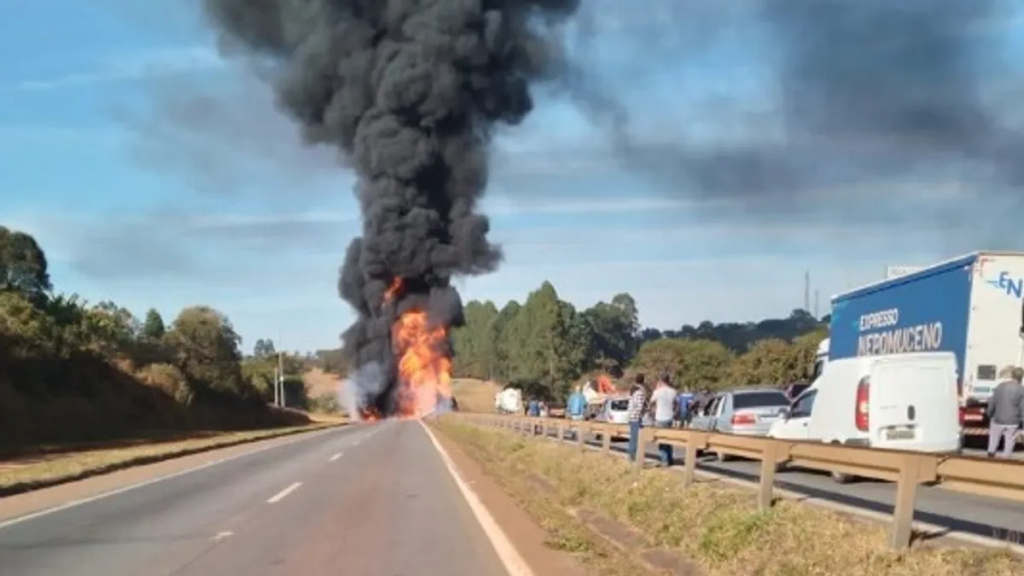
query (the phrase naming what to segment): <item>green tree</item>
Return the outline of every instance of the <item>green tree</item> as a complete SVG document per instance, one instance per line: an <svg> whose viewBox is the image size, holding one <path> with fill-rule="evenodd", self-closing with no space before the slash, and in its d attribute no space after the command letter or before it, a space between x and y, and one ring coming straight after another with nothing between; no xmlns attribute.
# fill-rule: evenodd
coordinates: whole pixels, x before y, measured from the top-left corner
<svg viewBox="0 0 1024 576"><path fill-rule="evenodd" d="M163 338L166 332L165 324L161 315L156 309L151 308L147 311L143 325L141 334L143 338L152 341L158 341Z"/></svg>
<svg viewBox="0 0 1024 576"><path fill-rule="evenodd" d="M253 355L258 358L265 358L276 355L276 351L273 340L267 339L258 339L254 346Z"/></svg>
<svg viewBox="0 0 1024 576"><path fill-rule="evenodd" d="M52 288L48 271L48 265L45 253L31 235L0 226L0 291L16 291L35 303L41 303L48 291Z"/></svg>
<svg viewBox="0 0 1024 576"><path fill-rule="evenodd" d="M758 341L751 347L749 351L742 355L734 362L730 371L730 377L736 385L783 385L800 379L800 375L805 373L809 366L801 364L801 360L798 354L794 354L794 347L784 340L775 338Z"/></svg>
<svg viewBox="0 0 1024 576"><path fill-rule="evenodd" d="M626 293L620 293L613 297L611 303L599 302L582 313L591 326L592 334L592 356L591 360L595 367L614 373L620 373L637 352L639 330L638 309L632 296Z"/></svg>
<svg viewBox="0 0 1024 576"><path fill-rule="evenodd" d="M465 325L452 331L452 340L455 352L454 371L461 376L485 379L492 379L498 368L496 350L498 334L496 328L499 312L492 302L469 301L466 305L464 311Z"/></svg>
<svg viewBox="0 0 1024 576"><path fill-rule="evenodd" d="M241 366L240 337L227 317L214 309L204 306L193 306L181 311L165 335L165 340L176 364L190 381L217 392L245 397L256 394L242 376Z"/></svg>
<svg viewBox="0 0 1024 576"><path fill-rule="evenodd" d="M519 345L520 339L514 335L517 328L515 321L523 308L518 301L510 300L501 310L495 322L494 328L496 335L495 357L494 362L496 366L495 377L506 381L510 381L514 372L512 359L515 354L514 348Z"/></svg>
<svg viewBox="0 0 1024 576"><path fill-rule="evenodd" d="M635 367L655 375L665 371L671 375L676 386L682 389L696 390L705 387L715 388L728 384L727 378L733 357L729 350L720 343L711 340L689 339L670 339L666 338L648 342L641 346L634 363Z"/></svg>
<svg viewBox="0 0 1024 576"><path fill-rule="evenodd" d="M538 290L531 293L508 327L509 365L512 381L523 385L532 393L551 398L562 397L583 368L578 362L581 356L574 347L572 332L574 308L559 299L554 287L550 282L545 281Z"/></svg>

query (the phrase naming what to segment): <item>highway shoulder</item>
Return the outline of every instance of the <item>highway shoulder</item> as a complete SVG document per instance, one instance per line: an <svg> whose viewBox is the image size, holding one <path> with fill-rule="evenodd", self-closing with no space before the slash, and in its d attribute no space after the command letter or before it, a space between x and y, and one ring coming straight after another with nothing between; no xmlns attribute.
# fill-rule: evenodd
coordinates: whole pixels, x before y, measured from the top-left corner
<svg viewBox="0 0 1024 576"><path fill-rule="evenodd" d="M549 536L497 483L494 479L485 473L479 464L463 452L457 444L432 425L428 425L433 435L449 457L462 479L472 490L500 526L507 537L533 573L538 575L555 574L562 576L583 576L587 573L583 566L570 554L552 549L547 544Z"/></svg>

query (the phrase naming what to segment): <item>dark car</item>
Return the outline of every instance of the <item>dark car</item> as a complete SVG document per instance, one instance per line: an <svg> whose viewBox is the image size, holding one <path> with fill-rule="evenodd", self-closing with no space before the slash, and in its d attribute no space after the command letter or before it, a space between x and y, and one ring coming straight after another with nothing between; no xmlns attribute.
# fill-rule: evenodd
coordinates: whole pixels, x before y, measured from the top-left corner
<svg viewBox="0 0 1024 576"><path fill-rule="evenodd" d="M783 388L783 392L792 400L798 396L811 386L811 383L807 382L797 382L789 385Z"/></svg>

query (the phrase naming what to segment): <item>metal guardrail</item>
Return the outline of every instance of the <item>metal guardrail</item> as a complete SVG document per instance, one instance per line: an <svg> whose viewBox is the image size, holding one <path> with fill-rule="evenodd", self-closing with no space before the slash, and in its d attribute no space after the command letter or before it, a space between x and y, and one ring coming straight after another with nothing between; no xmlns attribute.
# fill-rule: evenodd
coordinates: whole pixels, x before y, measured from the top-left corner
<svg viewBox="0 0 1024 576"><path fill-rule="evenodd" d="M784 464L815 470L896 482L896 495L890 537L891 548L901 550L910 547L917 489L921 484L939 485L947 489L969 494L1024 502L1024 462L904 451L873 449L824 444L818 442L792 441L681 429L648 428L641 428L640 446L656 441L685 447L683 483L687 487L695 483L697 458L701 452L708 451L761 462L757 497L759 507L764 511L773 505L775 472ZM601 435L603 452L610 453L612 436L629 436L628 426L550 418L472 414L460 413L457 417L477 424L507 429L531 436L555 427L563 440L569 431L576 431L576 442L583 449L587 433ZM643 468L644 458L638 458L634 465L638 471Z"/></svg>

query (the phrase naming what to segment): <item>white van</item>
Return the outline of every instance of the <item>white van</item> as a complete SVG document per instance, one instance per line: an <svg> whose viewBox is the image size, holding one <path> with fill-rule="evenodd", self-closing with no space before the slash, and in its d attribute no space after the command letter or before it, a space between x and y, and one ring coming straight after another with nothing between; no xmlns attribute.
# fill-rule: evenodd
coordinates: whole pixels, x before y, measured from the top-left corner
<svg viewBox="0 0 1024 576"><path fill-rule="evenodd" d="M957 368L955 356L949 352L928 352L840 359L829 362L817 380L794 400L784 418L774 422L767 436L780 439L816 440L828 443L876 448L941 453L958 451L962 443L957 390ZM852 480L846 475L834 473L833 478L840 483Z"/></svg>

